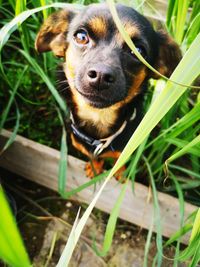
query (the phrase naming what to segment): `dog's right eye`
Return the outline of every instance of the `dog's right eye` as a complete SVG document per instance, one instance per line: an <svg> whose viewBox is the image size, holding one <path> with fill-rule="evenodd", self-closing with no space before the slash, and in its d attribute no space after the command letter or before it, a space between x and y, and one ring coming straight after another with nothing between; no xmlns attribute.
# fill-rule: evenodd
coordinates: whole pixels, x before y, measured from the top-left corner
<svg viewBox="0 0 200 267"><path fill-rule="evenodd" d="M85 45L89 43L89 37L86 31L84 30L78 30L74 35L74 39L77 44L80 45Z"/></svg>

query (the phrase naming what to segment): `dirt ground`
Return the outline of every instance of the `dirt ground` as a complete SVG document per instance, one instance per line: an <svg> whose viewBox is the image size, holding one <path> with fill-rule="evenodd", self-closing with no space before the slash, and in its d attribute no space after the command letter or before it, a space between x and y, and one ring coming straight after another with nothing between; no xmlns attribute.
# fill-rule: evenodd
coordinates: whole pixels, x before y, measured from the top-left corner
<svg viewBox="0 0 200 267"><path fill-rule="evenodd" d="M9 194L13 196L17 205L17 213L16 218L28 252L34 267L54 267L57 263L65 245L78 210L81 206L81 213L83 213L87 205L68 200L63 200L54 192L4 170L0 169L0 176L3 181L4 186ZM144 250L147 235L147 231L140 228L132 224L118 220L113 242L110 252L104 258L97 256L93 248L94 240L97 248L101 251L108 215L96 209L95 209L89 219L80 239L77 247L74 253L69 266L74 267L143 267ZM163 267L168 267L173 266L173 260L174 248L170 247L164 251ZM153 236L148 259L148 266L152 266L152 262L156 252L155 236ZM188 264L180 264L179 267L186 267ZM0 266L6 266L1 263Z"/></svg>

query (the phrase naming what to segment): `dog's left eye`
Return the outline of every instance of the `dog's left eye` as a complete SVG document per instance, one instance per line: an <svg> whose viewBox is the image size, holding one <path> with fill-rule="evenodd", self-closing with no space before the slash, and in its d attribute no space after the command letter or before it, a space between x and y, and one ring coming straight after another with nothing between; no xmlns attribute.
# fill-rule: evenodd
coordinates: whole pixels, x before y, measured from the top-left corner
<svg viewBox="0 0 200 267"><path fill-rule="evenodd" d="M137 51L144 57L145 60L147 56L145 49L141 46L136 46ZM136 57L133 51L131 51L131 55L132 54Z"/></svg>
<svg viewBox="0 0 200 267"><path fill-rule="evenodd" d="M81 30L77 31L74 35L74 39L77 44L81 45L85 45L89 43L89 37L86 31L84 30Z"/></svg>

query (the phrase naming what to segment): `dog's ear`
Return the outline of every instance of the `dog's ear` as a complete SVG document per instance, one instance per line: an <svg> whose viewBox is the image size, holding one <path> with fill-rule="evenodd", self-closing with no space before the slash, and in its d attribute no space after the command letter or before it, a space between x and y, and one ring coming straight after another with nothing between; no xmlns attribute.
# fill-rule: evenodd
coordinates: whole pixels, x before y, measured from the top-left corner
<svg viewBox="0 0 200 267"><path fill-rule="evenodd" d="M37 35L35 43L35 49L40 53L49 51L53 50L52 51L56 56L60 57L64 57L67 46L67 42L66 38L69 25L70 21L71 21L75 14L74 12L64 9L63 10L56 12L49 16L42 26L38 34Z"/></svg>
<svg viewBox="0 0 200 267"><path fill-rule="evenodd" d="M168 77L170 77L170 76L178 64L182 57L181 51L178 45L168 34L163 31L159 31L157 32L158 36L159 48L158 57L155 64L155 69L159 71L162 74ZM157 80L160 76L154 73L151 76Z"/></svg>

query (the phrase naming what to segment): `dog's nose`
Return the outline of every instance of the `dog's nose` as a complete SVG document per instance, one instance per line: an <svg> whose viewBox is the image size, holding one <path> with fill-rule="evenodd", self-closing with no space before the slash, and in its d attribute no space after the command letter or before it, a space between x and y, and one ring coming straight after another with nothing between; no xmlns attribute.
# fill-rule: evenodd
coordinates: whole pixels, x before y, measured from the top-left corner
<svg viewBox="0 0 200 267"><path fill-rule="evenodd" d="M115 81L115 74L111 67L103 65L99 65L89 69L87 73L87 79L90 85L96 88L101 90L108 89Z"/></svg>

